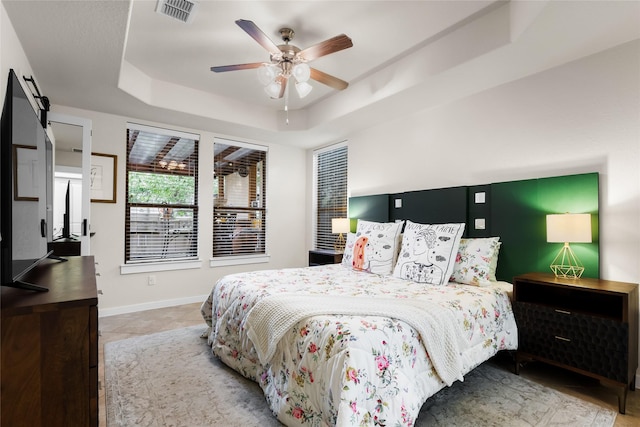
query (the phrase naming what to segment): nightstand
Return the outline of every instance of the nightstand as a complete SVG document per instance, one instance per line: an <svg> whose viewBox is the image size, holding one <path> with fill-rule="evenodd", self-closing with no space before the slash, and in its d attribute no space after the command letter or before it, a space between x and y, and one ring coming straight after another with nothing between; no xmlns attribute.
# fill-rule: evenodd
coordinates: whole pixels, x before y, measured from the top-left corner
<svg viewBox="0 0 640 427"><path fill-rule="evenodd" d="M309 250L309 266L313 266L331 264L337 264L342 261L343 253L332 250L326 250L319 249L315 250Z"/></svg>
<svg viewBox="0 0 640 427"><path fill-rule="evenodd" d="M519 345L516 357L516 374L519 374L520 362L526 360L537 360L571 370L578 373L598 379L603 385L613 386L618 389L619 412L624 414L628 389L635 390L635 378L638 365L638 284L596 279L576 279L558 278L551 274L529 273L514 278L514 311L518 328Z"/></svg>

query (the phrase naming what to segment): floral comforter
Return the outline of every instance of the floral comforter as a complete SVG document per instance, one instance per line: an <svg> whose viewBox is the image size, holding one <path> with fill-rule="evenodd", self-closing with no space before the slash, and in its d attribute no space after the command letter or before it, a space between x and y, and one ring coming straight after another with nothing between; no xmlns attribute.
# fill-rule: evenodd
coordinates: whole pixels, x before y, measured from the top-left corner
<svg viewBox="0 0 640 427"><path fill-rule="evenodd" d="M281 293L297 293L311 295L367 296L375 298L426 299L451 311L465 340L462 352L462 370L464 375L500 350L517 349L517 330L510 302L504 288L450 284L446 286L432 286L390 277L355 271L340 265L330 265L293 269L269 270L229 275L218 281L200 310L211 330L208 338L214 352L223 362L243 375L259 383L273 412L281 422L289 426L355 426L364 425L413 426L423 402L446 385L434 369L419 335L412 327L397 318L371 315L317 315L300 320L280 339L271 361L262 366L251 340L247 337L245 322L252 307L262 298Z"/></svg>

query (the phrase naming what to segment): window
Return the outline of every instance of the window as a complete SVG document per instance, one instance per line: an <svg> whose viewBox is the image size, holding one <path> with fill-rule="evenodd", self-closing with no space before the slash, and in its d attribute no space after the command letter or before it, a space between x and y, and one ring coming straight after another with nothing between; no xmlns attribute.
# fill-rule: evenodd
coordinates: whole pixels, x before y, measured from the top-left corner
<svg viewBox="0 0 640 427"><path fill-rule="evenodd" d="M315 231L315 248L333 250L338 235L332 234L331 226L332 218L345 218L347 214L347 169L348 149L346 143L342 143L318 150L314 154L314 167L316 184L315 193L316 206Z"/></svg>
<svg viewBox="0 0 640 427"><path fill-rule="evenodd" d="M265 147L218 138L214 138L213 242L213 257L243 257L266 254L266 185L267 151Z"/></svg>
<svg viewBox="0 0 640 427"><path fill-rule="evenodd" d="M198 218L197 196L198 192L197 178L198 174L198 135L129 123L127 131L126 194L125 240L125 263L161 262L181 260L192 260L197 258Z"/></svg>

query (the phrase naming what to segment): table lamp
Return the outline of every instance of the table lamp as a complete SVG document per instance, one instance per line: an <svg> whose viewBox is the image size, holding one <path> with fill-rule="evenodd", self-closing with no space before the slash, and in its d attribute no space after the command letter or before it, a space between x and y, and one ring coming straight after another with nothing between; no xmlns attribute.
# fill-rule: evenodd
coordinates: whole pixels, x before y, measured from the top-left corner
<svg viewBox="0 0 640 427"><path fill-rule="evenodd" d="M592 243L591 226L591 214L567 214L551 214L546 216L547 242L554 243L564 243L563 247L553 260L550 266L556 277L573 278L580 278L584 271L584 267L572 250L569 243Z"/></svg>
<svg viewBox="0 0 640 427"><path fill-rule="evenodd" d="M349 218L332 218L332 234L339 234L334 245L334 249L338 252L344 252L346 242L343 233L347 233L350 232L350 222Z"/></svg>

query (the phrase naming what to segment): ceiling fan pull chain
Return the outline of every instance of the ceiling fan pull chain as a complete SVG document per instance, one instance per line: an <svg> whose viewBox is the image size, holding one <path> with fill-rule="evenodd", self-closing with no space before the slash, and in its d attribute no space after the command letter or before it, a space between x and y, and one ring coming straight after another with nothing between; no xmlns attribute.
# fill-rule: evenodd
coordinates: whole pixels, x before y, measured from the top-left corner
<svg viewBox="0 0 640 427"><path fill-rule="evenodd" d="M285 94L284 96L285 100L285 104L284 108L286 116L286 124L288 127L289 123L289 113L288 106L289 90L289 86L287 83L287 85L285 88Z"/></svg>

